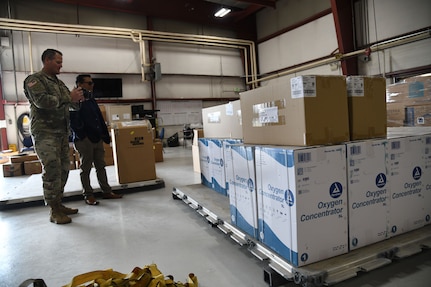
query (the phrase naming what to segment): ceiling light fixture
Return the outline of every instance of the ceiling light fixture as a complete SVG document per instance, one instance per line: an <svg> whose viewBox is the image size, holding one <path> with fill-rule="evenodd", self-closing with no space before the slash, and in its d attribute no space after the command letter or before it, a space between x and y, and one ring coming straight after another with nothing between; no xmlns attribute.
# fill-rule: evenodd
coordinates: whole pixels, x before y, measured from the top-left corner
<svg viewBox="0 0 431 287"><path fill-rule="evenodd" d="M230 10L232 9L226 8L221 8L221 9L217 11L214 15L215 17L219 17L220 18L225 16L232 11Z"/></svg>

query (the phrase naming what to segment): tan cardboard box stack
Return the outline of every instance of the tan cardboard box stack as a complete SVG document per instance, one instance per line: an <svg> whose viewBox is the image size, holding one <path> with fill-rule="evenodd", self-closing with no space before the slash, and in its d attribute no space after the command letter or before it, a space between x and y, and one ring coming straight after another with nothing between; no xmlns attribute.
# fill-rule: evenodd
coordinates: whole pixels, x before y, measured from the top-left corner
<svg viewBox="0 0 431 287"><path fill-rule="evenodd" d="M292 145L301 146L342 143L349 140L349 122L346 83L344 76L298 76L288 81L240 93L243 134L244 143L253 144Z"/></svg>
<svg viewBox="0 0 431 287"><path fill-rule="evenodd" d="M153 139L151 125L148 121L144 120L145 121L137 121L119 122L114 125L111 130L112 138L112 144L114 156L114 164L115 166L117 179L120 184L137 182L156 179L155 158L153 147Z"/></svg>
<svg viewBox="0 0 431 287"><path fill-rule="evenodd" d="M417 76L408 78L401 82L387 86L387 123L388 127L412 126L416 127L423 126L431 126L431 74Z"/></svg>
<svg viewBox="0 0 431 287"><path fill-rule="evenodd" d="M42 168L37 156L36 153L25 153L13 155L9 157L9 163L3 164L3 173L4 177L12 177L24 175L24 174L29 175L36 173L42 173Z"/></svg>

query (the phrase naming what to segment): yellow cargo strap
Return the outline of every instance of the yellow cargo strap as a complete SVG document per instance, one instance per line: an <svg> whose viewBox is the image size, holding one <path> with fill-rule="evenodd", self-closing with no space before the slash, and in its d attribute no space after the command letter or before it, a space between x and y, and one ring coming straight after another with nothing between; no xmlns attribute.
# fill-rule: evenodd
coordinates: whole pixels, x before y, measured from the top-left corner
<svg viewBox="0 0 431 287"><path fill-rule="evenodd" d="M162 272L158 269L156 264L145 265L144 268L135 267L130 274L125 274L108 269L109 270L98 270L82 274L75 276L69 284L62 286L65 287L133 287L198 287L197 277L192 272L188 275L186 283L174 282L174 279L172 275L164 276Z"/></svg>

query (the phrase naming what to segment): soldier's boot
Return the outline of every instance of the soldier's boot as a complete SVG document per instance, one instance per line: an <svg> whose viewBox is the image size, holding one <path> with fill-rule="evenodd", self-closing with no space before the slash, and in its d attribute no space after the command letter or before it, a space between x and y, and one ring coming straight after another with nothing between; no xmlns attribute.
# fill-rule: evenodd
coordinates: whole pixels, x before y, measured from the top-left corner
<svg viewBox="0 0 431 287"><path fill-rule="evenodd" d="M50 221L57 224L67 224L72 222L72 219L65 214L61 209L61 204L57 202L54 202L49 204L51 208L50 215Z"/></svg>
<svg viewBox="0 0 431 287"><path fill-rule="evenodd" d="M77 214L79 210L77 209L72 208L64 206L63 204L60 204L60 210L66 215L70 215Z"/></svg>

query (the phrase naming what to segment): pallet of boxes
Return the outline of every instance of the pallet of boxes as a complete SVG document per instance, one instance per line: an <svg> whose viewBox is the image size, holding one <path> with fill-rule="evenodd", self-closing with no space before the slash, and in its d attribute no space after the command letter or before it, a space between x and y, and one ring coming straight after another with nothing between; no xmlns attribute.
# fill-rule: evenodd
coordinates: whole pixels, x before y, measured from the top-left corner
<svg viewBox="0 0 431 287"><path fill-rule="evenodd" d="M408 78L407 78L400 82L393 84L387 86L387 103L388 123L388 127L431 127L431 74L427 74Z"/></svg>
<svg viewBox="0 0 431 287"><path fill-rule="evenodd" d="M294 268L302 267L334 258L399 236L417 230L431 223L431 194L424 190L431 185L431 133L401 135L387 135L386 82L383 77L352 76L353 77L308 75L296 77L240 93L243 142L225 145L223 161L227 189L225 193L229 196L231 223L251 238L271 250ZM217 161L202 149L201 172L202 184L215 189L214 181L205 174L205 166ZM373 262L356 260L353 264L370 264ZM352 259L343 256L346 262L338 262L337 268ZM210 145L201 139L202 147ZM363 266L354 266L359 270Z"/></svg>

